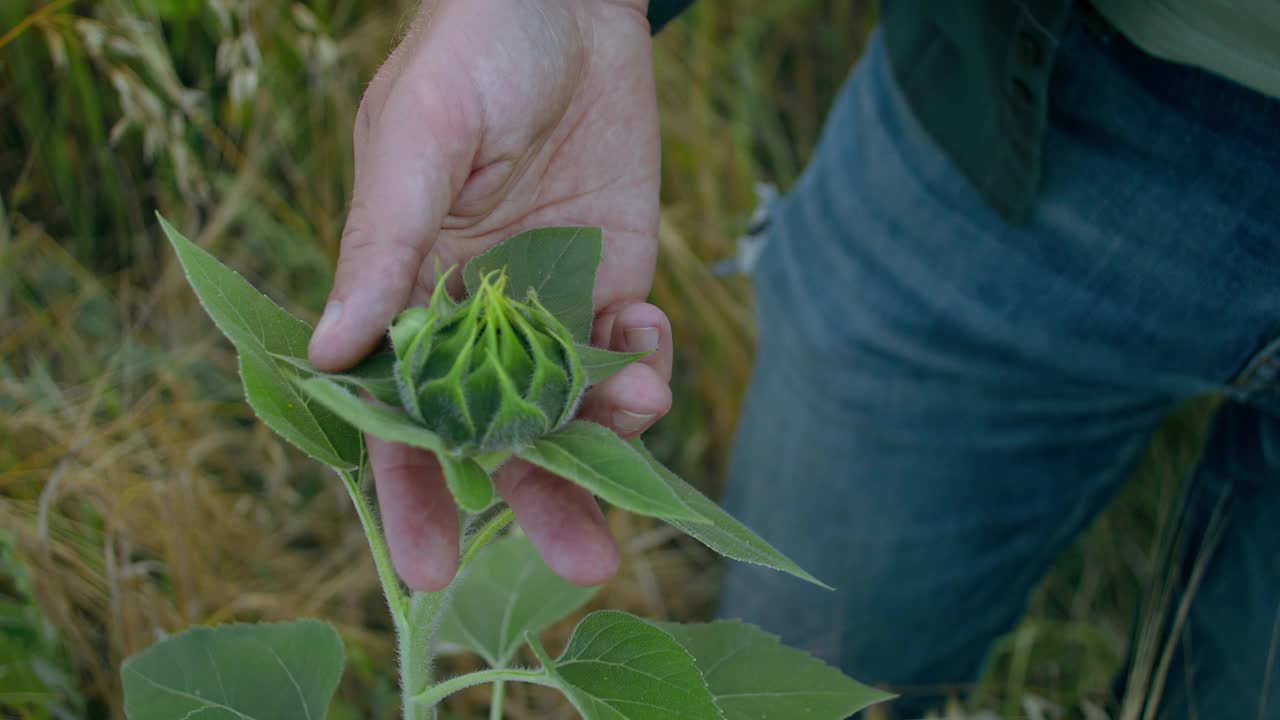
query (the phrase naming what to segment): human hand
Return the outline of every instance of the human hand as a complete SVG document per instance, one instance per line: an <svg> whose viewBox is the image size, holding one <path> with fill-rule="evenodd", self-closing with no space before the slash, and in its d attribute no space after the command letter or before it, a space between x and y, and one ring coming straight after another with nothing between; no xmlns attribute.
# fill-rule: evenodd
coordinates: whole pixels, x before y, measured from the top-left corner
<svg viewBox="0 0 1280 720"><path fill-rule="evenodd" d="M628 437L642 432L670 409L671 329L663 312L644 302L653 280L658 215L659 141L646 0L444 0L426 5L406 37L373 78L354 122L355 187L330 301L310 345L310 359L319 369L336 371L355 364L381 340L394 316L406 306L425 303L435 283L434 265L456 266L524 229L554 225L603 226L604 244L594 292L594 343L617 351L657 350L590 391L579 413ZM366 437L381 513L393 562L401 578L415 590L437 590L447 585L457 570L458 516L436 460L427 452ZM550 567L568 581L585 585L601 583L616 572L620 556L594 498L579 486L515 460L497 471L494 484Z"/></svg>

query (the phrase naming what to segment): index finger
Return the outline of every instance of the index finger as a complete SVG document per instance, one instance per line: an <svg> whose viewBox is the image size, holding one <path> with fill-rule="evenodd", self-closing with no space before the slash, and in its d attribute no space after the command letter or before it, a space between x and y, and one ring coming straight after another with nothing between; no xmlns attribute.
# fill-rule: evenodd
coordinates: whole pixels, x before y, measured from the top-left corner
<svg viewBox="0 0 1280 720"><path fill-rule="evenodd" d="M321 370L338 371L359 361L378 343L395 315L407 305L420 269L456 194L466 180L479 138L478 121L457 84L418 58L411 58L389 83L382 109L361 106L364 117L356 124L368 123L361 146L356 147L356 185L341 242L334 283L322 318L315 331L309 349L310 361ZM380 101L376 96L365 99L368 104Z"/></svg>

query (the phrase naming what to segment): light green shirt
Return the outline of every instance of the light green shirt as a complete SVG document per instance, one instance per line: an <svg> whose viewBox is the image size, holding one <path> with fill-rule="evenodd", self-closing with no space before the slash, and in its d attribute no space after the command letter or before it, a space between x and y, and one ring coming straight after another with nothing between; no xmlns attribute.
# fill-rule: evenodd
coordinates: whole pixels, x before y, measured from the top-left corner
<svg viewBox="0 0 1280 720"><path fill-rule="evenodd" d="M1091 0L1097 10L1133 43L1152 55L1171 61L1199 67L1271 96L1280 98L1280 0Z"/></svg>

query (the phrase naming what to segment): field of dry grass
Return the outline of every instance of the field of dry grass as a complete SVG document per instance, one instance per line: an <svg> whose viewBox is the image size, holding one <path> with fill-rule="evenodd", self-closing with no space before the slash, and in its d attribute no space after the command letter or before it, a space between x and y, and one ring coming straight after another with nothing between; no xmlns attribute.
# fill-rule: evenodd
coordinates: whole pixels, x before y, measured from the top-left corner
<svg viewBox="0 0 1280 720"><path fill-rule="evenodd" d="M391 718L395 713L393 645L360 528L337 481L256 422L240 397L232 350L202 314L154 225L155 208L292 310L312 320L324 299L350 187L350 125L364 85L393 42L411 3L366 4L349 0L81 0L10 0L0 10L0 718L123 718L117 669L122 658L189 624L320 616L339 625L351 658L334 717ZM653 296L674 321L678 349L674 412L652 434L651 446L670 464L711 492L717 488L751 359L753 332L748 285L712 276L708 264L729 254L755 203L755 182L792 183L813 146L828 102L858 54L875 9L865 2L789 0L746 7L726 0L701 0L698 9L662 33L656 58L665 142L660 266ZM1137 596L1157 553L1157 529L1197 444L1201 412L1190 412L1163 436L1124 499L1066 558L1037 595L1028 621L999 648L974 704L1010 716L1033 716L1038 701L1082 712L1102 699L1122 657ZM654 522L616 512L610 519L627 552L623 570L594 603L655 617L686 619L706 616L716 589L715 565L707 554ZM564 717L537 695L513 688L509 706L513 718ZM486 696L463 694L451 701L452 718L481 718Z"/></svg>

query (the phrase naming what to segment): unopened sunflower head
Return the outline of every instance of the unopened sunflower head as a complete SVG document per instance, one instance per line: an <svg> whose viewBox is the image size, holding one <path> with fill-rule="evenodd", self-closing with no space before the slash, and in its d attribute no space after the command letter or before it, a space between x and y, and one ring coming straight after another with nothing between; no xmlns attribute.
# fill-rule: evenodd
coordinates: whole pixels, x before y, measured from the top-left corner
<svg viewBox="0 0 1280 720"><path fill-rule="evenodd" d="M506 295L506 273L499 269L484 275L476 292L459 305L447 296L442 277L428 307L404 310L391 327L390 336L397 359L396 376L404 410L445 441L449 448L465 455L516 448L570 421L585 389L585 373L569 330L539 302L533 289L522 301Z"/></svg>

